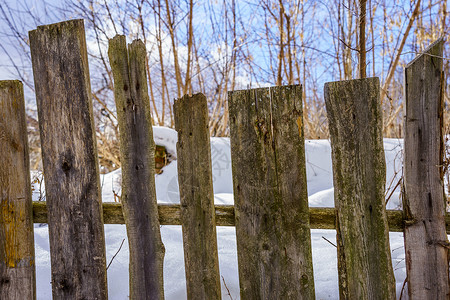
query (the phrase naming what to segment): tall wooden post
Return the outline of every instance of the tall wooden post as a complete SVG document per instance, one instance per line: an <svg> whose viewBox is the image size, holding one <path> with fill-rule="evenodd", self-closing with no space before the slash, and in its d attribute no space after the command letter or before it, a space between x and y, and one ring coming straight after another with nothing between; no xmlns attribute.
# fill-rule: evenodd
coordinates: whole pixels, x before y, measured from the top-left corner
<svg viewBox="0 0 450 300"><path fill-rule="evenodd" d="M196 94L191 97L187 95L175 101L174 106L175 126L178 133L177 151L178 161L178 171L181 207L181 221L182 225L187 289L188 299L221 299L221 295L215 218L211 160L211 152L208 122L208 111L206 97L202 94Z"/></svg>
<svg viewBox="0 0 450 300"><path fill-rule="evenodd" d="M384 153L382 133L382 114L380 104L379 79L375 78L334 82L326 83L324 92L329 126L332 150L333 176L335 195L337 241L338 247L339 291L340 299L395 299L395 281L391 261L388 226L385 207L385 195L386 167Z"/></svg>
<svg viewBox="0 0 450 300"><path fill-rule="evenodd" d="M114 79L114 91L120 134L120 147L122 170L122 196L123 212L126 224L130 253L130 263L129 267L130 279L130 299L164 299L163 273L164 249L161 239L156 196L155 179L155 162L154 158L155 146L153 138L152 123L145 68L146 52L145 46L142 41L138 40L129 45L127 52L126 38L122 35L118 35L109 41L109 57Z"/></svg>
<svg viewBox="0 0 450 300"><path fill-rule="evenodd" d="M35 263L32 209L29 156L26 117L23 90L23 84L19 81L0 81L0 299L20 300L36 298Z"/></svg>
<svg viewBox="0 0 450 300"><path fill-rule="evenodd" d="M105 245L96 139L92 111L91 93L84 27L82 20L73 20L45 26L40 26L29 33L38 112L48 212L50 248L52 271L52 290L54 299L107 299L107 291Z"/></svg>
<svg viewBox="0 0 450 300"><path fill-rule="evenodd" d="M300 85L287 86L228 92L229 103L232 165L235 206L240 289L242 299L314 299L314 286L306 176L306 169L302 115L302 89Z"/></svg>
<svg viewBox="0 0 450 300"><path fill-rule="evenodd" d="M405 224L404 238L405 244L408 290L410 299L450 299L448 248L449 244L446 233L445 221L446 207L446 200L443 183L443 84L443 40L441 39L433 44L407 66L405 70L405 101L406 107L404 153L404 186L403 201Z"/></svg>

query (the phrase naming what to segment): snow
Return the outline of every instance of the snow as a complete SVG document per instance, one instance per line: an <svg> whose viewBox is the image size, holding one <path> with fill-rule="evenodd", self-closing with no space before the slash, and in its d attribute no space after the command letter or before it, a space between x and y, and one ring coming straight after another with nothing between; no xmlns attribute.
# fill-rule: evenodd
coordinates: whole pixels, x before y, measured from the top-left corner
<svg viewBox="0 0 450 300"><path fill-rule="evenodd" d="M305 144L309 203L311 207L334 207L334 200L331 155L331 148L328 140L307 140ZM311 234L316 295L316 299L338 299L337 248L330 243L336 243L336 234L334 230L313 230ZM116 253L125 239L122 247L108 269L108 279L109 299L128 299L128 244L125 225L105 225L107 264ZM183 246L182 241L181 226L161 226L162 239L166 250L164 265L164 282L166 299L186 299ZM219 261L223 299L239 299L239 288L235 231L234 227L217 227ZM215 204L233 204L230 143L228 138L211 138L212 167ZM35 224L35 242L37 281L37 299L51 299L51 279L48 228L46 224ZM385 139L384 144L387 167L386 188L386 195L389 199L387 209L400 209L400 188L393 189L401 176L402 148L402 140L394 139ZM158 203L179 203L177 172L177 160L173 162L164 168L162 174L155 176ZM406 276L404 257L403 233L390 233L391 253L397 287L397 297L399 296ZM120 195L121 169L101 176L103 202L114 202L114 194ZM165 146L174 159L176 158L176 149L177 133L172 129L161 127L153 127L155 143ZM39 198L39 187L35 186L33 194L34 201Z"/></svg>

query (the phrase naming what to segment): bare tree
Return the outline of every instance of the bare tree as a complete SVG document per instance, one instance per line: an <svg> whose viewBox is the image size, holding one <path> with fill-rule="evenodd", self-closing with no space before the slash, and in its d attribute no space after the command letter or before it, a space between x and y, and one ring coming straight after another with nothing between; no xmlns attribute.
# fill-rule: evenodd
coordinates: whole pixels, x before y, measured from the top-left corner
<svg viewBox="0 0 450 300"><path fill-rule="evenodd" d="M112 90L113 86L107 53L108 39L117 34L125 34L129 40L139 38L145 43L147 50L146 68L153 121L155 125L173 127L172 99L201 91L207 96L210 115L210 129L213 136L228 135L228 118L227 91L269 85L302 84L305 132L306 138L328 138L327 121L324 109L322 86L325 81L352 79L356 76L363 78L368 74L381 77L385 137L400 137L402 118L402 66L435 38L449 33L447 17L447 0L409 1L336 0L330 1L294 0L261 1L161 0L66 0L56 7L53 1L16 1L0 0L0 50L4 58L1 69L22 80L28 89L29 98L33 98L33 85L27 32L39 25L75 17L85 19L100 162L106 172L119 167L118 132ZM38 129L31 127L32 147L31 157L39 158ZM36 114L31 104L28 119L32 126L37 126ZM444 95L448 106L449 92L447 78ZM448 46L443 56L450 57ZM444 68L450 69L446 59Z"/></svg>

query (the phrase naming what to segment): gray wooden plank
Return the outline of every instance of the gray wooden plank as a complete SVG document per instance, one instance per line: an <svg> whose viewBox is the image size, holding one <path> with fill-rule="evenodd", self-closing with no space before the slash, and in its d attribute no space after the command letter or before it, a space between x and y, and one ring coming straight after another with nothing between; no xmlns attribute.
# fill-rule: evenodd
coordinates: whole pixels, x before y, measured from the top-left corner
<svg viewBox="0 0 450 300"><path fill-rule="evenodd" d="M306 181L306 175L302 112L301 85L228 92L230 118L231 147L239 272L241 299L314 299L314 284L311 248L309 216Z"/></svg>
<svg viewBox="0 0 450 300"><path fill-rule="evenodd" d="M33 231L32 204L29 155L23 86L20 81L0 81L0 299L20 300L25 299L36 299L35 262L34 238Z"/></svg>
<svg viewBox="0 0 450 300"><path fill-rule="evenodd" d="M32 61L39 120L43 163L48 211L50 248L52 271L52 290L54 299L107 299L107 288L105 246L98 161L95 132L92 113L92 105L87 54L83 20L73 20L39 27L35 30L29 32Z"/></svg>
<svg viewBox="0 0 450 300"><path fill-rule="evenodd" d="M130 277L130 299L164 299L163 270L163 263L165 250L161 240L160 227L156 197L154 159L155 146L153 136L146 74L145 70L146 50L142 41L136 40L127 47L125 35L118 35L109 41L109 48L108 52L114 80L114 91L120 135L120 148L122 171L122 201L124 218L126 223L130 255L129 273Z"/></svg>
<svg viewBox="0 0 450 300"><path fill-rule="evenodd" d="M181 207L181 217L185 263L187 292L188 299L221 299L220 277L218 259L217 241L215 223L214 199L212 179L211 156L208 110L206 98L203 94L196 94L192 96L187 95L175 101L174 106L175 127L178 133L177 152L179 187Z"/></svg>
<svg viewBox="0 0 450 300"><path fill-rule="evenodd" d="M404 184L403 203L405 218L405 231L404 235L408 284L408 292L411 299L450 299L449 270L448 248L449 244L445 230L446 202L443 183L443 101L443 62L442 58L444 41L440 39L409 64L405 69L405 103L406 107L404 153Z"/></svg>
<svg viewBox="0 0 450 300"><path fill-rule="evenodd" d="M333 174L337 226L339 286L340 299L395 299L395 281L391 261L387 220L384 200L386 169L382 133L382 114L380 106L379 79L375 78L334 82L326 83L324 91L329 127L332 151Z"/></svg>

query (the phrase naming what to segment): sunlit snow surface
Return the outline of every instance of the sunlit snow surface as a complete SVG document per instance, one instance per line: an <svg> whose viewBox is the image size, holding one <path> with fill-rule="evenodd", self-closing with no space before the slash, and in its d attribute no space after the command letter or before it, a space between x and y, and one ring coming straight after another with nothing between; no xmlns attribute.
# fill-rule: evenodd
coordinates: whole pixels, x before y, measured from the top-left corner
<svg viewBox="0 0 450 300"><path fill-rule="evenodd" d="M326 140L312 140L305 142L309 202L311 207L334 207L330 143ZM316 299L338 299L338 284L336 248L328 242L336 243L335 230L312 230L312 241ZM128 299L129 284L128 279L128 242L126 238L126 230L124 225L105 225L107 263L109 263L120 247L125 238L122 247L108 269L108 281L109 299ZM181 226L161 226L161 232L166 251L164 264L165 298L171 300L186 299L186 293ZM223 299L231 299L227 291L233 299L239 299L239 288L235 232L234 227L217 227L219 260ZM211 147L215 204L233 204L230 147L229 138L211 138ZM49 242L47 225L35 224L35 231L37 282L37 299L51 299ZM400 187L393 191L401 175L402 141L395 139L385 139L384 144L387 167L386 186L389 199L387 209L400 209ZM176 160L163 169L163 173L156 176L157 199L159 203L179 203L177 172L177 164ZM403 233L390 233L391 254L397 285L397 297L399 296L406 274L404 260ZM114 193L120 195L120 169L101 176L103 202L114 202ZM165 146L175 159L177 133L171 129L160 127L154 127L155 142ZM38 187L33 194L35 200L39 198Z"/></svg>

